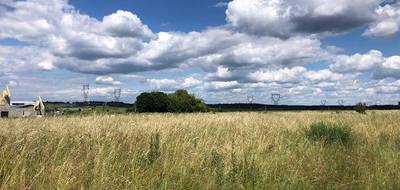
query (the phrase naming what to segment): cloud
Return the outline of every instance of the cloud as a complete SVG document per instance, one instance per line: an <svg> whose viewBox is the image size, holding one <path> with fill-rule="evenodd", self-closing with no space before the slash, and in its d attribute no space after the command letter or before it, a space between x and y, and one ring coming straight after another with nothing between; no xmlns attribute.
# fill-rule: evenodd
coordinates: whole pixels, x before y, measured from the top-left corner
<svg viewBox="0 0 400 190"><path fill-rule="evenodd" d="M201 82L201 81L192 77L188 77L190 78L185 78L182 84L183 89L184 88L188 88L196 86L200 84Z"/></svg>
<svg viewBox="0 0 400 190"><path fill-rule="evenodd" d="M366 91L372 95L378 94L382 95L383 94L398 94L400 91L400 80L398 80L391 82L387 82L380 80L382 81L380 81L374 85L366 89Z"/></svg>
<svg viewBox="0 0 400 190"><path fill-rule="evenodd" d="M276 71L272 70L263 70L254 72L249 75L249 78L254 81L261 82L275 82L284 83L289 82L293 83L300 82L301 78L299 76L306 72L306 69L303 67L295 67L291 68L284 68Z"/></svg>
<svg viewBox="0 0 400 190"><path fill-rule="evenodd" d="M146 25L142 24L139 18L132 13L125 11L119 11L103 18L103 21L81 14L77 11L64 0L53 0L49 1L39 0L30 0L26 1L16 1L13 5L13 10L6 11L0 19L0 39L9 38L18 40L48 50L55 58L54 66L68 69L80 72L99 70L95 67L106 68L102 63L115 59L122 59L126 61L132 61L138 65L144 63L139 60L132 59L135 55L153 35L151 31ZM75 68L74 63L78 65L83 64L89 62L96 62L96 66L91 65L90 68Z"/></svg>
<svg viewBox="0 0 400 190"><path fill-rule="evenodd" d="M94 79L89 74L96 75L96 84L128 86L132 80L138 81L139 87L134 88L172 91L181 88L189 88L197 93L202 93L205 99L224 99L231 96L233 100L239 100L242 92L259 94L259 98L272 91L290 94L305 101L311 101L316 98L337 98L341 96L366 93L366 89L378 89L379 85L387 86L387 92L394 88L387 80L377 84L377 80L391 78L399 79L400 73L400 56L385 57L382 52L377 50L351 55L341 54L338 47L326 47L321 41L326 35L343 33L360 26L368 27L364 35L371 36L388 36L397 34L399 25L398 2L384 2L380 0L339 0L334 2L325 0L235 0L229 2L226 12L226 25L207 28L201 31L186 32L172 31L153 32L135 13L121 10L98 19L82 13L69 4L67 0L35 0L17 1L8 0L0 2L0 84L7 84L12 80L25 90L35 92L43 92L47 96L55 98L66 97L75 99L81 97L80 85ZM189 74L192 76L184 78L177 74L168 79L159 71ZM2 39L10 39L18 42L19 46L1 45ZM98 89L98 94L108 96L113 86ZM331 65L317 70L309 70L314 63L320 66L322 62ZM69 84L55 85L63 82L69 77L74 81ZM77 90L64 93L64 88L73 88L78 86ZM50 81L41 76L56 78ZM358 84L353 84L353 80L359 80Z"/></svg>
<svg viewBox="0 0 400 190"><path fill-rule="evenodd" d="M189 78L184 78L183 80L163 79L147 79L147 83L152 87L150 88L157 90L172 91L178 89L184 89L198 87L203 82L193 77L187 77Z"/></svg>
<svg viewBox="0 0 400 190"><path fill-rule="evenodd" d="M117 37L130 37L137 38L135 37L142 38L152 38L154 34L152 32L147 26L143 24L139 18L131 12L127 11L118 10L116 13L106 16L103 19L104 30Z"/></svg>
<svg viewBox="0 0 400 190"><path fill-rule="evenodd" d="M124 75L119 75L120 78L123 79L130 81L132 80L137 81L143 83L147 82L146 81L146 78L145 77L141 75L129 74L122 74Z"/></svg>
<svg viewBox="0 0 400 190"><path fill-rule="evenodd" d="M371 73L375 79L394 78L400 78L400 56L396 56L386 57L380 51L376 50L372 50L365 54L355 54L350 56L346 55L340 55L335 58L334 63L330 65L330 69L335 72L344 73L352 73L356 72Z"/></svg>
<svg viewBox="0 0 400 190"><path fill-rule="evenodd" d="M217 69L217 71L212 73L208 73L206 77L206 78L211 79L228 79L232 77L233 75L234 74L230 71L228 70L230 69L223 66L218 66Z"/></svg>
<svg viewBox="0 0 400 190"><path fill-rule="evenodd" d="M377 67L377 65L381 64L384 60L383 54L380 51L376 50L372 50L365 54L358 54L358 53L351 56L345 55L339 55L331 66L330 65L331 70L338 72L344 73L353 72L360 72L369 71Z"/></svg>
<svg viewBox="0 0 400 190"><path fill-rule="evenodd" d="M15 46L4 46L0 45L0 67L1 65L0 71L10 74L11 73L18 73L30 71L51 70L55 69L53 62L53 55L46 49L38 47L32 46L17 47Z"/></svg>
<svg viewBox="0 0 400 190"><path fill-rule="evenodd" d="M97 84L104 85L119 85L123 84L119 81L115 81L112 77L108 76L100 76L95 78L97 79L95 80Z"/></svg>
<svg viewBox="0 0 400 190"><path fill-rule="evenodd" d="M215 82L210 82L205 84L206 88L206 89L213 90L218 90L233 89L239 86L239 83L236 81L213 81Z"/></svg>
<svg viewBox="0 0 400 190"><path fill-rule="evenodd" d="M239 88L234 89L230 90L234 93L242 93L243 91L243 89Z"/></svg>
<svg viewBox="0 0 400 190"><path fill-rule="evenodd" d="M52 62L51 60L45 60L41 62L37 65L43 70L48 70L46 71L50 70L53 70L55 67Z"/></svg>
<svg viewBox="0 0 400 190"><path fill-rule="evenodd" d="M147 79L147 81L153 90L154 89L159 90L163 90L167 91L174 90L178 88L178 82L174 80L170 79Z"/></svg>
<svg viewBox="0 0 400 190"><path fill-rule="evenodd" d="M294 83L294 84L302 82L310 82L315 83L335 81L339 81L345 79L345 76L341 74L335 73L327 69L320 70L314 71L307 71L307 69L303 67L296 67L288 68L284 68L277 70L271 70L273 69L267 70L263 69L249 74L249 79L253 81L260 82L265 82L288 83Z"/></svg>
<svg viewBox="0 0 400 190"><path fill-rule="evenodd" d="M374 73L374 77L378 79L389 78L389 77L393 78L398 79L400 78L400 56L393 56L385 58L385 60Z"/></svg>
<svg viewBox="0 0 400 190"><path fill-rule="evenodd" d="M217 3L213 6L216 7L227 7L229 3L227 2L221 2L223 1Z"/></svg>
<svg viewBox="0 0 400 190"><path fill-rule="evenodd" d="M111 95L114 91L115 89L111 87L103 87L99 88L94 88L90 89L90 95L93 96L111 96Z"/></svg>
<svg viewBox="0 0 400 190"><path fill-rule="evenodd" d="M236 34L228 30L220 28L211 28L201 32L180 33L174 32L160 32L155 40L153 40L146 45L138 54L141 59L146 60L152 65L160 68L171 67L178 67L189 60L215 53L235 45L236 44L241 42L246 36L240 34Z"/></svg>
<svg viewBox="0 0 400 190"><path fill-rule="evenodd" d="M217 52L189 60L188 62L197 65L203 66L209 68L217 68L221 66L224 68L230 68L229 72L234 72L235 69L244 69L250 67L285 66L290 66L303 65L311 62L315 62L328 59L331 55L331 53L321 47L321 42L317 39L309 37L295 37L283 40L278 38L268 37L245 36L236 44L226 48L222 48ZM218 74L214 72L214 78ZM223 72L222 68L220 68L220 72Z"/></svg>
<svg viewBox="0 0 400 190"><path fill-rule="evenodd" d="M50 70L55 68L66 69L74 72L95 74L97 75L124 74L171 69L183 68L195 65L207 70L213 70L219 66L232 67L247 67L251 65L279 64L297 64L326 57L326 51L322 49L319 40L307 37L296 37L285 40L272 37L260 37L239 33L223 26L211 28L198 32L181 33L177 32L160 32L155 34L133 13L120 10L110 15L104 17L101 21L87 15L81 14L65 1L59 0L46 1L42 0L15 1L13 11L7 11L4 17L0 17L0 38L12 38L46 49L52 56L51 61L42 62L41 67L45 70Z"/></svg>
<svg viewBox="0 0 400 190"><path fill-rule="evenodd" d="M328 69L322 69L324 70L314 71L309 71L305 73L304 72L304 77L309 80L313 82L331 82L343 80L345 77L343 74L335 73L331 71Z"/></svg>
<svg viewBox="0 0 400 190"><path fill-rule="evenodd" d="M345 32L373 21L374 11L379 5L380 0L357 0L353 1L343 0L338 0L334 2L323 0L254 0L250 1L246 0L234 0L229 3L226 13L228 23L234 28L240 31L257 35L266 35L286 38L300 33L310 34L327 33L336 33Z"/></svg>
<svg viewBox="0 0 400 190"><path fill-rule="evenodd" d="M377 9L376 11L377 17L376 15L376 20L374 23L370 24L369 28L365 31L364 35L367 36L373 36L377 37L386 36L391 36L399 32L400 30L400 2L393 4L388 4L384 6Z"/></svg>

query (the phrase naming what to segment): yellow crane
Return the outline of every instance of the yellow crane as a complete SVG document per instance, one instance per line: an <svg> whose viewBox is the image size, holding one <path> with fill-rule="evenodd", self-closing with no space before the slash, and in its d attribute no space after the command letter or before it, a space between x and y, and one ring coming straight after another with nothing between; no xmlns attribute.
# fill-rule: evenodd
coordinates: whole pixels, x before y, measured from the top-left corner
<svg viewBox="0 0 400 190"><path fill-rule="evenodd" d="M44 115L44 113L45 107L41 97L39 96L34 105L33 109L38 112L39 112L39 115Z"/></svg>
<svg viewBox="0 0 400 190"><path fill-rule="evenodd" d="M7 87L3 90L2 95L2 97L0 99L0 106L11 106L11 95L8 87L6 86Z"/></svg>

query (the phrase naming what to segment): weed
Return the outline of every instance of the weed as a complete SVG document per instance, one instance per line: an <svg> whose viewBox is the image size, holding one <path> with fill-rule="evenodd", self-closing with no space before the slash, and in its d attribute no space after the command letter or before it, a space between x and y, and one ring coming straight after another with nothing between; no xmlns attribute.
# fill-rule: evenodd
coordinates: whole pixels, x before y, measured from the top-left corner
<svg viewBox="0 0 400 190"><path fill-rule="evenodd" d="M377 111L361 117L350 111L342 111L340 115L332 112L307 111L301 112L278 112L270 111L267 115L260 113L233 112L192 114L137 114L109 116L103 115L49 117L45 118L24 118L0 120L0 189L223 189L387 189L399 189L400 152L400 111ZM299 133L299 126L307 127ZM310 121L326 121L314 123L311 127Z"/></svg>
<svg viewBox="0 0 400 190"><path fill-rule="evenodd" d="M318 123L313 123L310 127L306 132L306 135L309 140L314 141L320 141L326 144L332 144L336 143L343 144L349 144L352 138L352 133L350 127L346 125L339 123L338 123L316 122Z"/></svg>
<svg viewBox="0 0 400 190"><path fill-rule="evenodd" d="M223 156L214 149L213 149L211 153L211 161L212 171L215 178L214 180L216 185L220 190L224 182L224 160Z"/></svg>
<svg viewBox="0 0 400 190"><path fill-rule="evenodd" d="M235 186L237 182L237 177L239 170L239 165L234 148L234 145L232 145L232 147L230 159L230 167L227 176L227 181L230 186L229 189L237 189Z"/></svg>
<svg viewBox="0 0 400 190"><path fill-rule="evenodd" d="M152 134L150 140L148 153L147 151L147 159L150 164L151 164L157 160L160 156L161 155L160 148L160 134L158 133L154 134Z"/></svg>

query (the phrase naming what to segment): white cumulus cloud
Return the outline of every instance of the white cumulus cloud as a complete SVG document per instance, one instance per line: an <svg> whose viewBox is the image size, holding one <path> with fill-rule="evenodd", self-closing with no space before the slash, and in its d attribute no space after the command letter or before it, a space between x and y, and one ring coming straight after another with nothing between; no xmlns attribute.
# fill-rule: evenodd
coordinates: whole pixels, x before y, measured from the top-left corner
<svg viewBox="0 0 400 190"><path fill-rule="evenodd" d="M95 80L97 84L106 85L119 85L123 84L119 81L114 80L111 76L100 76L96 77L96 80Z"/></svg>
<svg viewBox="0 0 400 190"><path fill-rule="evenodd" d="M399 32L400 30L400 1L399 3L393 4L389 4L379 8L376 11L376 21L370 25L368 29L364 34L364 35L369 36L373 36L377 37L384 36L390 36L395 34Z"/></svg>

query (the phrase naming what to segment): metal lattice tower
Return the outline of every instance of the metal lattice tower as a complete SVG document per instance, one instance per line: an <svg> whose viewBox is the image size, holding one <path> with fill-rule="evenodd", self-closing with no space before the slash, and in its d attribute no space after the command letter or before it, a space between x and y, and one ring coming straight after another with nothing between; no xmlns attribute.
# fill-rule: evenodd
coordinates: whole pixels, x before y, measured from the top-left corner
<svg viewBox="0 0 400 190"><path fill-rule="evenodd" d="M85 84L85 86L84 84L82 89L83 93L83 98L84 102L88 102L89 100L89 94L90 88L89 84Z"/></svg>
<svg viewBox="0 0 400 190"><path fill-rule="evenodd" d="M117 88L119 89L114 89L114 93L113 94L115 103L116 102L120 102L121 92L121 88Z"/></svg>
<svg viewBox="0 0 400 190"><path fill-rule="evenodd" d="M321 105L324 106L326 105L327 101L323 99L322 101L321 99Z"/></svg>
<svg viewBox="0 0 400 190"><path fill-rule="evenodd" d="M271 98L274 104L275 105L279 105L279 102L281 98L281 94L275 93L271 95Z"/></svg>
<svg viewBox="0 0 400 190"><path fill-rule="evenodd" d="M343 99L339 99L341 100L338 100L338 104L341 106L343 106L345 101Z"/></svg>
<svg viewBox="0 0 400 190"><path fill-rule="evenodd" d="M254 96L249 96L248 95L247 100L249 104L253 104L254 100Z"/></svg>

